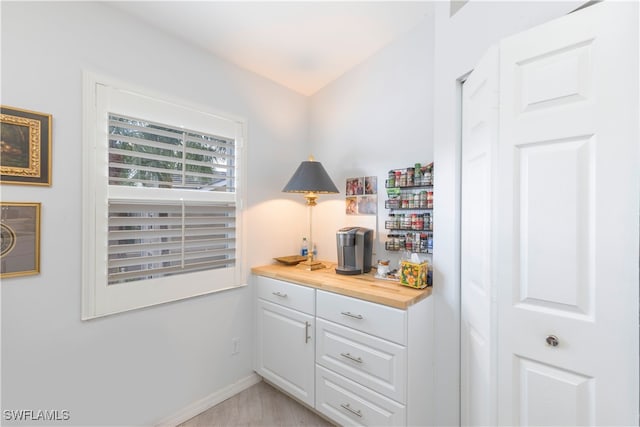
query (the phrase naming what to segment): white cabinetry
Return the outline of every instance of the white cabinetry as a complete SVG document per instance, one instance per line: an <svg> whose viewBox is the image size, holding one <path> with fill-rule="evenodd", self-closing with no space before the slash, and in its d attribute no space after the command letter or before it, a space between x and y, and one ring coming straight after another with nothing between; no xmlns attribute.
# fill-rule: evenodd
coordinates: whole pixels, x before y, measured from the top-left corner
<svg viewBox="0 0 640 427"><path fill-rule="evenodd" d="M359 384L318 365L316 369L316 382L317 386L316 403L316 409L323 414L341 425L401 426L406 425L406 413L405 406L374 392Z"/></svg>
<svg viewBox="0 0 640 427"><path fill-rule="evenodd" d="M317 291L316 350L317 377L316 390L316 407L320 412L342 424L351 425L392 425L405 424L407 388L407 349L406 345L407 311L323 291Z"/></svg>
<svg viewBox="0 0 640 427"><path fill-rule="evenodd" d="M340 425L379 426L432 425L433 345L433 315L431 298L424 298L404 309L400 309L361 299L261 276L254 276L256 285L257 307L257 352L256 371L269 381Z"/></svg>
<svg viewBox="0 0 640 427"><path fill-rule="evenodd" d="M400 402L404 402L406 393L406 347L318 318L316 322L317 327L316 338L316 362L321 365Z"/></svg>
<svg viewBox="0 0 640 427"><path fill-rule="evenodd" d="M256 371L263 377L308 405L314 407L314 339L313 335L315 319L314 315L315 293L313 289L259 276L256 278L257 290L257 316L256 321L257 340Z"/></svg>
<svg viewBox="0 0 640 427"><path fill-rule="evenodd" d="M383 305L324 291L317 291L317 316L338 324L403 345L407 344L406 324L407 311L394 308Z"/></svg>

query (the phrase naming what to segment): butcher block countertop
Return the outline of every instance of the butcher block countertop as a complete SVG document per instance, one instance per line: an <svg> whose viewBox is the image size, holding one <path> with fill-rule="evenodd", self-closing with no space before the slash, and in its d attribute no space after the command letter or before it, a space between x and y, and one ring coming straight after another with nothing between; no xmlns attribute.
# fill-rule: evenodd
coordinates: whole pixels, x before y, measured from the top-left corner
<svg viewBox="0 0 640 427"><path fill-rule="evenodd" d="M402 285L398 282L374 278L374 270L368 274L354 275L340 275L335 272L336 263L322 262L327 268L311 271L304 270L295 266L290 266L279 264L266 265L252 268L252 274L268 277L319 289L397 308L404 309L431 295L431 286L424 289L416 289Z"/></svg>

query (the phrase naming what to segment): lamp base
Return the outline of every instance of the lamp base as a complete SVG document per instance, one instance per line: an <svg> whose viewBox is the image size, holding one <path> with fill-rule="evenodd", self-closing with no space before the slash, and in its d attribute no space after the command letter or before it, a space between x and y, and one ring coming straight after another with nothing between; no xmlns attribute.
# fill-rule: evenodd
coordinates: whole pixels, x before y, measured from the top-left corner
<svg viewBox="0 0 640 427"><path fill-rule="evenodd" d="M311 271L322 269L327 267L325 265L318 261L310 259L308 259L299 263L298 263L296 267L304 270Z"/></svg>

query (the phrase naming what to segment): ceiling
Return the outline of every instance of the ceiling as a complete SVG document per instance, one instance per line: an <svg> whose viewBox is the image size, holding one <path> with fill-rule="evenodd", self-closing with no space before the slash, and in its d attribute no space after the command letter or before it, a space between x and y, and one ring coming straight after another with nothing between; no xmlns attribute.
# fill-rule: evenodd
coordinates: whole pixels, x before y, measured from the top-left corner
<svg viewBox="0 0 640 427"><path fill-rule="evenodd" d="M235 1L126 1L109 4L228 61L305 95L312 94L419 24L431 10L431 4L421 1L348 1L292 1L286 2L264 1L255 2Z"/></svg>

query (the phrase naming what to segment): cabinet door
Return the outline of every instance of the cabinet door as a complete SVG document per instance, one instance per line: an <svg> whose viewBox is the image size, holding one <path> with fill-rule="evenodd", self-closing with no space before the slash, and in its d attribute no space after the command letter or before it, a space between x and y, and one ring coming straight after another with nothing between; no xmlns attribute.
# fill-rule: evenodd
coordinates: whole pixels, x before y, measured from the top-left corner
<svg viewBox="0 0 640 427"><path fill-rule="evenodd" d="M310 406L314 406L314 346L313 341L314 317L258 298L257 333L257 372L266 379Z"/></svg>

